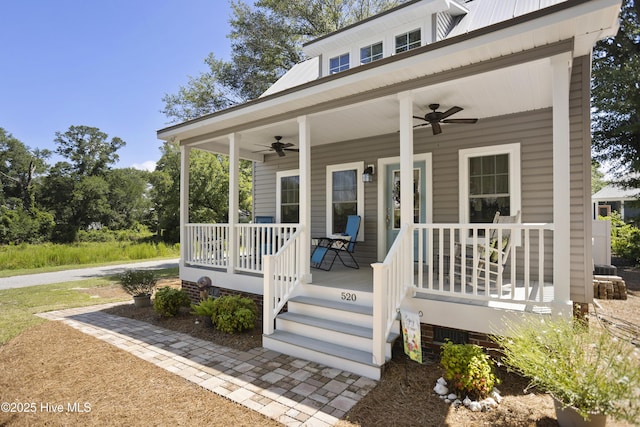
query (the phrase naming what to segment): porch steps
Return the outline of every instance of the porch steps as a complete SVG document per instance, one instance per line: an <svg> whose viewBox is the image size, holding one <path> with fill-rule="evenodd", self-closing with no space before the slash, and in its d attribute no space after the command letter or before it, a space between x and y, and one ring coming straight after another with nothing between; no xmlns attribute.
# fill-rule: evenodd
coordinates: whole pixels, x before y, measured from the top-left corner
<svg viewBox="0 0 640 427"><path fill-rule="evenodd" d="M263 336L263 347L305 359L374 379L380 379L381 367L373 364L372 350L373 322L371 306L348 303L307 296L297 296L288 301L288 312L282 313L276 317L275 332L271 335ZM387 359L391 358L391 348L394 341L399 336L398 332L393 332L388 339L385 350Z"/></svg>

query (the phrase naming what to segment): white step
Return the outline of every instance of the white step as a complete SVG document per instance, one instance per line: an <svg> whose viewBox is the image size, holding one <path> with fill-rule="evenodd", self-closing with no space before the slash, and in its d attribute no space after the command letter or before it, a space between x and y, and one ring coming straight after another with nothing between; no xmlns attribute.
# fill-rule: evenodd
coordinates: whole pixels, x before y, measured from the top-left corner
<svg viewBox="0 0 640 427"><path fill-rule="evenodd" d="M276 330L272 335L263 335L263 346L268 349L315 362L338 369L350 372L376 380L380 379L381 371L381 367L377 366L372 363L372 356L371 352L366 352L344 346L299 335L284 331Z"/></svg>
<svg viewBox="0 0 640 427"><path fill-rule="evenodd" d="M298 296L288 300L288 311L294 313L303 314L314 317L322 318L364 327L371 327L373 311L372 307L317 298L304 296Z"/></svg>
<svg viewBox="0 0 640 427"><path fill-rule="evenodd" d="M353 290L335 287L328 287L320 285L308 284L301 284L297 286L298 295L303 295L308 297L312 297L341 302L351 303L359 305L372 306L373 302L373 292L371 291Z"/></svg>

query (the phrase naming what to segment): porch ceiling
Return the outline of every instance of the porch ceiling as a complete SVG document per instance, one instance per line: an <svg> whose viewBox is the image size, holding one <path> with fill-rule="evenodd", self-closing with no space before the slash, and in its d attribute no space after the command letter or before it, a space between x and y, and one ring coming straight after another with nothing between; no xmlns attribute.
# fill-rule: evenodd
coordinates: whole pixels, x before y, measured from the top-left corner
<svg viewBox="0 0 640 427"><path fill-rule="evenodd" d="M414 115L423 116L429 111L428 104L439 103L442 112L455 105L465 109L451 118L486 118L550 107L552 103L550 61L546 58L472 75L410 89L414 98ZM308 114L311 132L311 145L315 146L397 132L399 128L399 105L395 93L373 99L360 101ZM241 131L240 149L243 157L262 160L250 154L274 142L274 135L283 135L283 142L298 143L298 125L295 118L281 120ZM200 149L222 152L228 151L227 135L215 137L194 146ZM447 126L461 126L444 124L445 133Z"/></svg>

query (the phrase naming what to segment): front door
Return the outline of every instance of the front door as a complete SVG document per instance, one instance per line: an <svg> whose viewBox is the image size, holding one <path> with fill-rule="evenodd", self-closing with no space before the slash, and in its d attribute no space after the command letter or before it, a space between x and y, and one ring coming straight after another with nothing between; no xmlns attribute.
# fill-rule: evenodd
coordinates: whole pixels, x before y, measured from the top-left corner
<svg viewBox="0 0 640 427"><path fill-rule="evenodd" d="M385 196L384 209L384 219L386 223L386 251L387 253L396 238L401 226L400 219L400 170L399 163L394 163L385 165L385 179L384 192ZM414 223L425 223L427 220L427 200L432 199L427 192L427 160L418 160L414 162L413 176L414 200L414 209L413 213Z"/></svg>

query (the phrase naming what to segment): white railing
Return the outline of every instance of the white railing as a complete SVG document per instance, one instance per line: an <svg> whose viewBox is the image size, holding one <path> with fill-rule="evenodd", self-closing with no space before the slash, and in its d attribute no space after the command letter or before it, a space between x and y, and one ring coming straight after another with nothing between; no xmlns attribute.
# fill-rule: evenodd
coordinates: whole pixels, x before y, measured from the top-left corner
<svg viewBox="0 0 640 427"><path fill-rule="evenodd" d="M383 263L372 263L373 274L373 363L381 367L385 362L385 346L387 338L397 317L397 312L408 291L413 288L412 261L413 257L412 240L412 226L404 225L399 232Z"/></svg>
<svg viewBox="0 0 640 427"><path fill-rule="evenodd" d="M418 292L454 297L477 299L487 301L491 300L546 303L553 301L553 224L415 224L414 283ZM507 254L492 249L499 246L499 242L510 246ZM491 240L482 236L494 236Z"/></svg>
<svg viewBox="0 0 640 427"><path fill-rule="evenodd" d="M286 243L289 239L299 228L299 224L236 224L236 247L235 269L239 271L258 274L263 273L265 256L276 254Z"/></svg>
<svg viewBox="0 0 640 427"><path fill-rule="evenodd" d="M229 228L228 224L202 224L192 223L185 225L185 229L186 241L181 243L185 246L185 263L200 266L226 268L228 263L228 244Z"/></svg>
<svg viewBox="0 0 640 427"><path fill-rule="evenodd" d="M274 331L274 322L277 315L284 306L292 294L295 287L299 284L303 274L302 267L303 263L301 257L301 230L299 227L279 249L274 255L264 255L263 259L264 267L263 325L263 331L265 335L271 335Z"/></svg>

